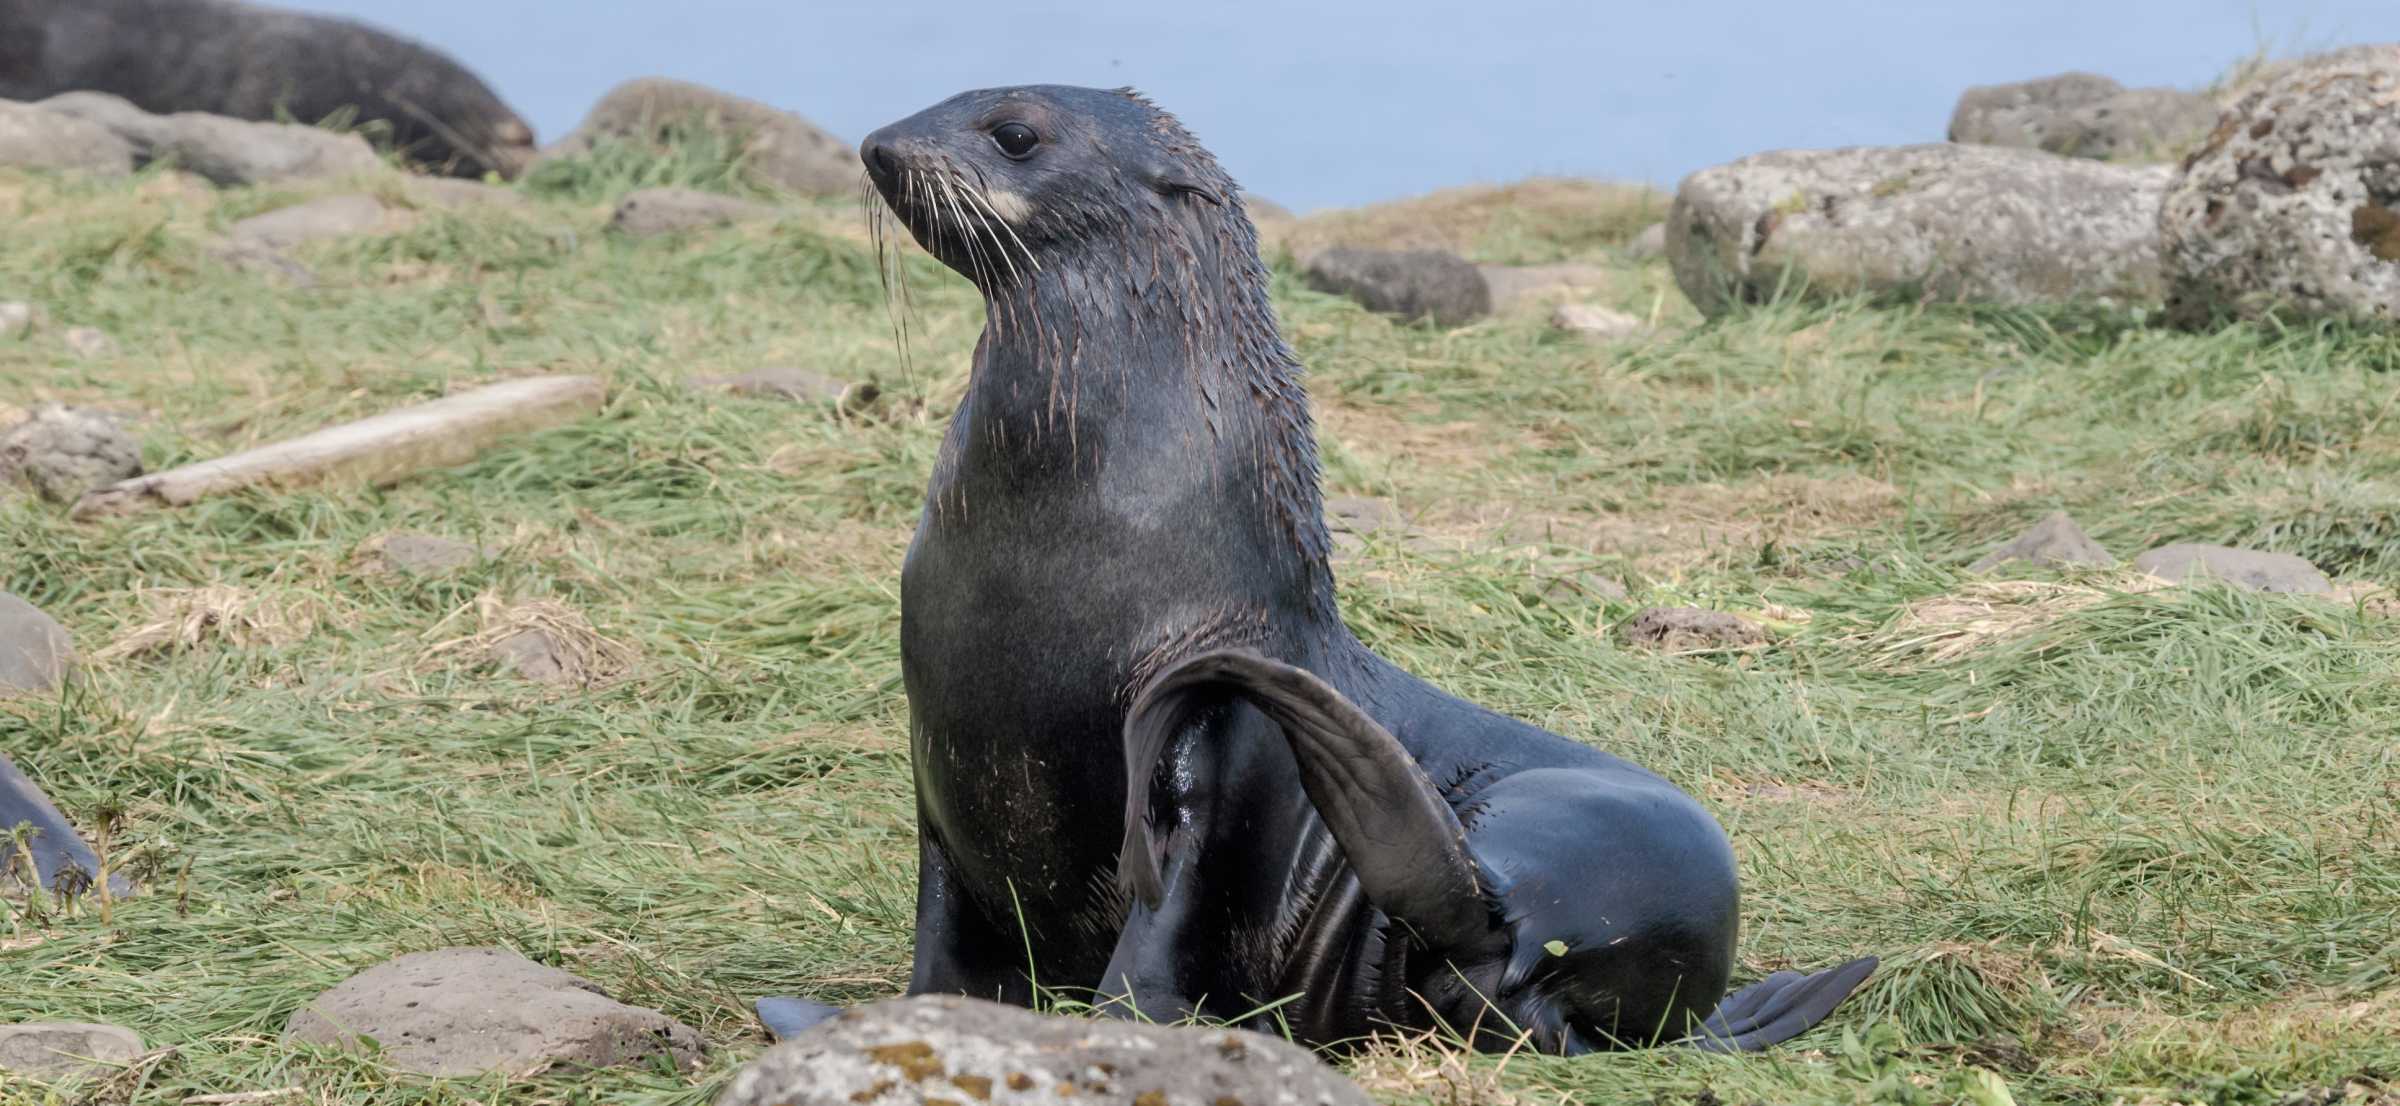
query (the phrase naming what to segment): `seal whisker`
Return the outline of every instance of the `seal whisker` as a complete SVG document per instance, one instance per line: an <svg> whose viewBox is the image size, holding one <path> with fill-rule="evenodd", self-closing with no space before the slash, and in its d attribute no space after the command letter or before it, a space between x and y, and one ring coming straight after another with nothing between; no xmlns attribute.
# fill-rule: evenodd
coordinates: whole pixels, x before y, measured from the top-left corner
<svg viewBox="0 0 2400 1106"><path fill-rule="evenodd" d="M1000 228L1023 254L1030 267L1037 273L1041 271L1039 260L1007 220L1001 215L988 196L989 186L978 169L975 180L967 192L971 199L989 213Z"/></svg>
<svg viewBox="0 0 2400 1106"><path fill-rule="evenodd" d="M1022 276L1006 246L993 228L992 219L985 217L989 206L972 188L965 179L953 170L952 192L954 196L963 196L966 201L966 209L984 229L984 236L989 238L993 250L1007 268L1011 285L1022 281Z"/></svg>

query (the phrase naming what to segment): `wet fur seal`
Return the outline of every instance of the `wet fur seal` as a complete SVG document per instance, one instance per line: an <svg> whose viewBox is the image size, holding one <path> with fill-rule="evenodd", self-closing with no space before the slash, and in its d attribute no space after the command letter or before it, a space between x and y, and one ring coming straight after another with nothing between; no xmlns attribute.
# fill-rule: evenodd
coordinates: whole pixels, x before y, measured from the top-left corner
<svg viewBox="0 0 2400 1106"><path fill-rule="evenodd" d="M1296 357L1279 335L1252 227L1235 184L1177 120L1132 91L1036 86L967 92L866 137L860 152L875 190L920 245L980 287L988 312L966 395L952 417L902 575L902 657L921 830L913 993L960 993L1029 1005L1040 987L1162 1021L1193 1015L1285 1029L1305 1043L1336 1046L1385 1028L1447 1027L1484 1048L1570 1053L1680 1041L1727 1050L1764 1048L1816 1024L1875 968L1871 957L1814 975L1780 973L1727 997L1739 917L1734 852L1714 818L1670 782L1621 758L1449 696L1368 650L1344 627L1335 601L1311 420ZM799 999L764 999L760 1017L786 1036L831 1010Z"/></svg>
<svg viewBox="0 0 2400 1106"><path fill-rule="evenodd" d="M46 795L5 755L0 753L0 894L6 894L27 883L52 893L73 894L92 886L102 869L98 857ZM108 882L113 895L130 895L136 886L120 872L111 872ZM31 829L23 854L9 841L19 826ZM30 874L22 870L22 855L29 855L34 869Z"/></svg>
<svg viewBox="0 0 2400 1106"><path fill-rule="evenodd" d="M349 19L269 8L230 0L0 0L0 98L31 102L79 89L112 93L151 113L203 112L251 120L289 119L312 124L353 108L357 124L380 123L388 130L378 137L412 161L437 171L475 178L490 170L514 178L534 157L533 131L482 80L439 51Z"/></svg>

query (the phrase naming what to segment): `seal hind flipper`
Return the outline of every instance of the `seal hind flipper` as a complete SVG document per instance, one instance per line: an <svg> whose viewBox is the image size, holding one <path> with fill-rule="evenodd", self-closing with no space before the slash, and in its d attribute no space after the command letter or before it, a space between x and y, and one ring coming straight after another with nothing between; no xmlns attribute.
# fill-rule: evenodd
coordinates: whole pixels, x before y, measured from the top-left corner
<svg viewBox="0 0 2400 1106"><path fill-rule="evenodd" d="M1244 650L1221 650L1190 657L1159 675L1138 698L1126 721L1125 740L1128 767L1127 832L1119 860L1120 886L1155 905L1159 891L1157 856L1147 824L1149 785L1158 762L1175 737L1206 709L1230 695L1248 703L1277 724L1290 744L1308 797L1346 857L1370 903L1416 932L1429 948L1451 952L1487 951L1506 945L1480 886L1479 872L1459 820L1397 739L1343 694L1306 670Z"/></svg>
<svg viewBox="0 0 2400 1106"><path fill-rule="evenodd" d="M1714 1052L1756 1052L1790 1039L1820 1023L1874 972L1880 961L1872 956L1852 960L1835 968L1805 976L1795 972L1779 972L1728 995L1687 1042L1698 1048Z"/></svg>
<svg viewBox="0 0 2400 1106"><path fill-rule="evenodd" d="M26 878L16 870L23 862L15 846L6 844L6 835L20 825L29 825L34 832L27 846L35 866L31 881L48 892L72 889L79 872L85 884L98 877L102 865L94 852L47 796L4 755L0 754L0 846L5 846L5 855L0 855L0 876L14 876L0 881L2 887ZM120 875L110 875L111 894L130 894L134 886Z"/></svg>
<svg viewBox="0 0 2400 1106"><path fill-rule="evenodd" d="M759 1020L773 1038L779 1041L786 1041L806 1030L841 1013L841 1008L794 997L770 996L755 1000L754 1009Z"/></svg>

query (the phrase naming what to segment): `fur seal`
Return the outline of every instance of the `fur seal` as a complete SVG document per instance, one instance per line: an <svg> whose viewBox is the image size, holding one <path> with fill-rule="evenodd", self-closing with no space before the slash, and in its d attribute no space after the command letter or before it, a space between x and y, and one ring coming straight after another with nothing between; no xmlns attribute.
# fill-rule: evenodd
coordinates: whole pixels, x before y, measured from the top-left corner
<svg viewBox="0 0 2400 1106"><path fill-rule="evenodd" d="M102 867L96 854L50 800L6 755L0 755L0 893L6 893L22 883L30 883L50 892L75 893L92 885ZM22 825L33 831L24 850L32 859L33 872L23 873L19 851L9 843L11 834ZM111 873L109 883L112 894L129 895L136 887L121 873Z"/></svg>
<svg viewBox="0 0 2400 1106"><path fill-rule="evenodd" d="M486 84L454 60L428 47L348 19L269 8L231 0L6 0L0 3L0 99L35 101L68 91L89 90L114 94L153 114L194 111L254 120L290 119L316 124L349 108L358 124L382 124L381 139L413 161L442 172L475 178L490 170L514 178L534 157L533 131Z"/></svg>
<svg viewBox="0 0 2400 1106"><path fill-rule="evenodd" d="M1337 609L1302 367L1278 333L1251 224L1234 183L1177 120L1132 91L1039 86L967 92L866 137L860 152L875 189L920 244L983 291L988 318L902 573L902 654L921 835L913 993L951 992L1029 1004L1038 988L1093 995L1115 1013L1169 1019L1192 1015L1282 1027L1307 1044L1338 1045L1383 1028L1450 1027L1481 1046L1567 1053L1686 1040L1721 1049L1763 1048L1816 1024L1875 967L1868 958L1811 977L1783 972L1726 999L1738 921L1735 859L1726 835L1698 802L1640 766L1446 695L1371 652L1346 629ZM759 1004L769 1028L787 1035L830 1008L778 998Z"/></svg>

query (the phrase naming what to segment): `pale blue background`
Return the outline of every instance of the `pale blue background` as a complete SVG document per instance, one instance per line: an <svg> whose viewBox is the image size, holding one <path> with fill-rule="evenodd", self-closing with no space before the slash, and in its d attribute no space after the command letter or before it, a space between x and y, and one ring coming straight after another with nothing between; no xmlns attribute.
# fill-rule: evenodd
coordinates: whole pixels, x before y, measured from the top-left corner
<svg viewBox="0 0 2400 1106"><path fill-rule="evenodd" d="M298 6L361 17L449 50L479 72L549 140L562 134L615 81L650 74L688 78L795 110L848 140L962 89L1019 83L1136 84L1184 119L1248 188L1298 209L1355 204L1462 183L1558 172L1670 184L1691 170L1768 148L1939 141L1960 88L2083 67L2128 83L2199 86L2262 45L2277 53L2400 38L2400 0L1678 0L1632 4L1554 0L1284 0L1128 0L1124 2L969 0L296 0Z"/></svg>

